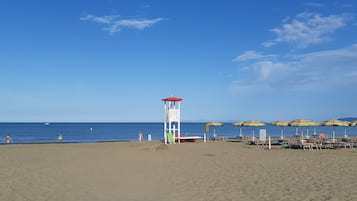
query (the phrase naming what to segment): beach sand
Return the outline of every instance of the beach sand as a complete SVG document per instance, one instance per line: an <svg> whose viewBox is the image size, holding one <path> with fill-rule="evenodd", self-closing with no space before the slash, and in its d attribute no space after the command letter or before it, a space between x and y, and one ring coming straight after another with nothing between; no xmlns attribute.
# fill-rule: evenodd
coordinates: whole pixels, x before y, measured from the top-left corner
<svg viewBox="0 0 357 201"><path fill-rule="evenodd" d="M309 200L357 200L357 149L321 150L308 151L284 149L275 147L271 150L267 150L262 147L230 142L187 143L164 146L159 142L117 142L111 143L76 144L58 144L0 145L0 200L9 201L45 201L93 201L138 200L153 201L168 200L172 201L189 200L207 201L214 200Z"/></svg>

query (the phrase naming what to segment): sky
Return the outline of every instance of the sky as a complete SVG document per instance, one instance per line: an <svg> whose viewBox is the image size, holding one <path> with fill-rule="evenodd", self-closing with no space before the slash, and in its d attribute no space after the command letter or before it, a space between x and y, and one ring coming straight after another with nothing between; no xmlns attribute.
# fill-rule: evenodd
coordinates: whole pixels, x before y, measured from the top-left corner
<svg viewBox="0 0 357 201"><path fill-rule="evenodd" d="M319 121L344 117L357 117L357 111L357 14L357 3L353 0L296 1L274 0L269 1L251 0L247 1L229 0L194 1L190 0L62 0L0 0L0 122L163 122L163 103L160 99L172 96L184 98L181 105L181 121L221 121L225 122L255 120L269 122L277 120L292 120L301 118Z"/></svg>

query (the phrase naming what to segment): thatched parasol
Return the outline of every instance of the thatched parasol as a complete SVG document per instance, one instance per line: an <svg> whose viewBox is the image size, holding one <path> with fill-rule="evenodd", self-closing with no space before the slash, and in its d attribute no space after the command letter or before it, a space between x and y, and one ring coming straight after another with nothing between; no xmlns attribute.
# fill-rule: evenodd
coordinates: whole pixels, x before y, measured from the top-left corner
<svg viewBox="0 0 357 201"><path fill-rule="evenodd" d="M289 122L284 120L277 120L279 121L275 121L271 123L272 125L276 126L280 126L281 128L281 137L279 138L284 139L284 133L283 128L284 126L288 126L289 124Z"/></svg>
<svg viewBox="0 0 357 201"><path fill-rule="evenodd" d="M263 122L258 121L254 120L249 120L251 121L247 121L243 122L242 126L259 127L264 126L265 126L265 123Z"/></svg>
<svg viewBox="0 0 357 201"><path fill-rule="evenodd" d="M306 134L307 138L309 135L309 131L308 127L318 126L321 125L317 122L311 120L303 119L298 119L291 121L289 124L289 126L302 127L307 127L307 136ZM304 136L302 130L301 136L301 140L303 140ZM296 130L296 135L298 135L297 131Z"/></svg>
<svg viewBox="0 0 357 201"><path fill-rule="evenodd" d="M242 126L244 122L233 122L232 125L235 126Z"/></svg>
<svg viewBox="0 0 357 201"><path fill-rule="evenodd" d="M336 141L335 136L335 126L342 126L346 127L350 125L350 123L346 121L344 121L333 119L334 120L329 120L322 122L322 124L320 125L327 126L332 126L333 128L333 142L335 142ZM347 130L345 127L345 137L347 137Z"/></svg>
<svg viewBox="0 0 357 201"><path fill-rule="evenodd" d="M349 122L338 120L328 120L326 121L325 121L321 124L324 126L349 126Z"/></svg>
<svg viewBox="0 0 357 201"><path fill-rule="evenodd" d="M292 121L289 124L289 126L306 127L315 126L317 126L319 125L319 123L311 120L303 119L297 119Z"/></svg>
<svg viewBox="0 0 357 201"><path fill-rule="evenodd" d="M271 123L272 125L277 126L288 126L289 124L289 122L284 120L277 120L279 121L275 121Z"/></svg>
<svg viewBox="0 0 357 201"><path fill-rule="evenodd" d="M260 127L265 126L265 123L263 122L258 121L254 120L249 120L251 121L247 121L243 122L242 126L252 127ZM254 128L252 130L252 140L254 141L255 138L254 133Z"/></svg>
<svg viewBox="0 0 357 201"><path fill-rule="evenodd" d="M209 133L209 128L212 126L223 126L224 124L220 122L210 122L206 124L205 129L208 136Z"/></svg>
<svg viewBox="0 0 357 201"><path fill-rule="evenodd" d="M357 120L350 122L350 126L356 126L357 124Z"/></svg>
<svg viewBox="0 0 357 201"><path fill-rule="evenodd" d="M242 131L242 126L244 122L233 122L232 125L235 126L239 126L240 128L240 137L242 137L243 136Z"/></svg>

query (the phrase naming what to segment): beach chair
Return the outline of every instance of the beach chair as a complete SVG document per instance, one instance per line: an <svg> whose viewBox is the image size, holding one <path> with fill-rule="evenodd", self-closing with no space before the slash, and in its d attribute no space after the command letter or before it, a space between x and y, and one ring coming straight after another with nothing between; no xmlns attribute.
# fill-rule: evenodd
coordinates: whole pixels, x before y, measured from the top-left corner
<svg viewBox="0 0 357 201"><path fill-rule="evenodd" d="M306 150L312 150L311 144L309 143L302 143L303 149Z"/></svg>
<svg viewBox="0 0 357 201"><path fill-rule="evenodd" d="M303 149L306 150L314 150L315 147L317 150L319 149L317 144L313 142L303 142L302 145Z"/></svg>

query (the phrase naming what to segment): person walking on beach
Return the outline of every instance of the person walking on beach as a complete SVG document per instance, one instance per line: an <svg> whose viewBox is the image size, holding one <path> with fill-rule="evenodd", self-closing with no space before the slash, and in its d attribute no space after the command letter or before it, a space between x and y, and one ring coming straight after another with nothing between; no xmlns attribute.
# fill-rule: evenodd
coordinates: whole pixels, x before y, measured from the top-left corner
<svg viewBox="0 0 357 201"><path fill-rule="evenodd" d="M8 144L12 143L12 140L10 135L8 134L6 137L6 143Z"/></svg>

